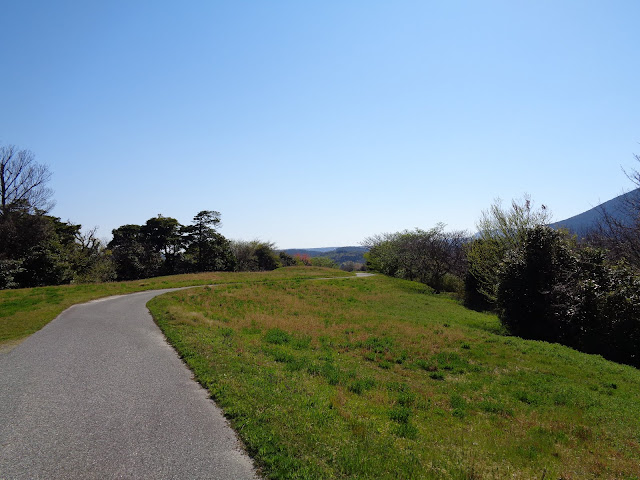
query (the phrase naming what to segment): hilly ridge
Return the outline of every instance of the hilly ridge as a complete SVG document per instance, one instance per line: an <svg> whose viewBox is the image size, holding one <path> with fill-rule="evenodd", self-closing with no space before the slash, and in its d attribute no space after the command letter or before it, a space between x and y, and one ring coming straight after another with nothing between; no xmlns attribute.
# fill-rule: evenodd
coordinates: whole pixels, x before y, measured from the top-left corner
<svg viewBox="0 0 640 480"><path fill-rule="evenodd" d="M586 211L561 221L555 222L549 225L554 228L566 228L569 232L577 235L582 238L591 230L596 227L599 221L603 219L604 212L616 219L624 223L631 223L632 217L626 206L629 200L636 196L640 195L640 188L639 188L618 196Z"/></svg>
<svg viewBox="0 0 640 480"><path fill-rule="evenodd" d="M346 262L365 263L364 254L368 251L368 247L358 246L346 246L344 247L330 247L320 248L298 249L284 249L282 251L290 255L307 255L310 257L320 257L320 256L329 258L340 265Z"/></svg>
<svg viewBox="0 0 640 480"><path fill-rule="evenodd" d="M626 206L633 197L639 197L633 201L640 203L640 187L613 198L583 212L563 220L558 221L548 224L553 228L564 228L581 238L587 235L590 230L594 229L603 218L604 211L612 217L625 223L631 223L634 219ZM306 255L310 257L327 257L339 264L350 261L357 263L365 263L364 254L368 251L368 247L358 246L345 246L341 247L301 248L280 249L289 255Z"/></svg>

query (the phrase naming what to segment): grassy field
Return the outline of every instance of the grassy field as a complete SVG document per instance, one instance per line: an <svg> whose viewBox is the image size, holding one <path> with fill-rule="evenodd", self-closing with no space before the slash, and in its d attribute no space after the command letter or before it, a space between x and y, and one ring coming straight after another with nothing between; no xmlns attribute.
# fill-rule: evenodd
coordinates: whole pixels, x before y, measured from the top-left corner
<svg viewBox="0 0 640 480"><path fill-rule="evenodd" d="M377 276L373 277L320 281L286 280L236 284L181 291L158 297L149 304L159 326L221 407L268 478L483 479L640 479L640 371L560 346L504 336L496 316L468 311L455 301L415 283Z"/></svg>
<svg viewBox="0 0 640 480"><path fill-rule="evenodd" d="M181 275L126 282L112 283L71 285L10 290L0 290L0 345L17 341L37 331L70 306L103 297L130 293L147 290L219 283L274 281L285 279L351 275L337 270L308 267L289 267L266 273L208 273Z"/></svg>

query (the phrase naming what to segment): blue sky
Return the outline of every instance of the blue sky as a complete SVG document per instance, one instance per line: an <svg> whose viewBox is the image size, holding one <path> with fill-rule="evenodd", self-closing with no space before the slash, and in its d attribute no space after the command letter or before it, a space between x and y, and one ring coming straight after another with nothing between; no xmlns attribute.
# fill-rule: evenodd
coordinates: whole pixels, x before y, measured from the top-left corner
<svg viewBox="0 0 640 480"><path fill-rule="evenodd" d="M0 142L31 150L52 169L56 204L53 214L88 227L99 226L99 235L109 239L111 229L127 223L142 223L159 213L187 224L199 210L219 210L223 220L222 234L233 239L274 241L280 248L354 245L372 234L445 223L451 229L473 229L478 218L497 196L506 200L529 193L537 204L547 204L557 221L575 215L632 187L620 168L635 168L634 153L640 154L640 38L638 1L317 1L118 1L103 2L23 0L3 3L0 53L4 66L0 81Z"/></svg>

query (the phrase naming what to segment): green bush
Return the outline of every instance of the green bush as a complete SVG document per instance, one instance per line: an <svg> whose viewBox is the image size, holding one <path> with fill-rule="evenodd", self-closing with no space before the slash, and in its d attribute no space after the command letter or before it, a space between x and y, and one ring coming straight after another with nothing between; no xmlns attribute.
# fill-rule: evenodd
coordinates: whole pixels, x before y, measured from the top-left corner
<svg viewBox="0 0 640 480"><path fill-rule="evenodd" d="M525 338L544 340L554 342L563 341L568 342L566 323L575 301L570 290L577 274L575 265L576 261L559 232L542 226L529 229L520 247L508 252L498 272L497 305L499 316L502 322L511 333Z"/></svg>
<svg viewBox="0 0 640 480"><path fill-rule="evenodd" d="M313 266L320 267L335 268L339 268L339 266L335 261L328 257L319 256L317 257L312 257L311 260L311 265Z"/></svg>
<svg viewBox="0 0 640 480"><path fill-rule="evenodd" d="M461 291L462 283L455 280L463 275L465 267L463 246L468 234L462 231L445 232L443 223L437 226L427 231L419 229L375 236L367 239L362 243L370 249L364 256L367 262L367 269L387 275L410 280L415 280L430 286L438 293L442 291Z"/></svg>
<svg viewBox="0 0 640 480"><path fill-rule="evenodd" d="M450 292L454 293L463 294L465 286L464 282L459 276L448 273L444 275L442 283L442 290L446 292Z"/></svg>
<svg viewBox="0 0 640 480"><path fill-rule="evenodd" d="M510 332L521 337L562 343L588 353L596 353L614 361L640 366L640 280L626 264L607 264L605 252L588 248L579 250L560 232L542 226L529 229L522 246L508 253L498 272L497 304L501 321Z"/></svg>

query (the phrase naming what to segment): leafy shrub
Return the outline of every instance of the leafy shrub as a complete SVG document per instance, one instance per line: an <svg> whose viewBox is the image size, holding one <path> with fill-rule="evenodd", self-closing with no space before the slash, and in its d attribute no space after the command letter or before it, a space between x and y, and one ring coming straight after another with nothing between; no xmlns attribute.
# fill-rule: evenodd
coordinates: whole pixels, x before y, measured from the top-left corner
<svg viewBox="0 0 640 480"><path fill-rule="evenodd" d="M470 269L466 273L464 279L464 305L468 308L477 311L490 311L495 307L481 291L481 286L479 281Z"/></svg>
<svg viewBox="0 0 640 480"><path fill-rule="evenodd" d="M279 256L280 264L284 267L294 266L296 265L296 261L294 257L283 251L279 251Z"/></svg>
<svg viewBox="0 0 640 480"><path fill-rule="evenodd" d="M356 262L352 261L345 261L347 262L343 262L340 266L341 269L348 272L359 271L365 271L367 266L363 263Z"/></svg>
<svg viewBox="0 0 640 480"><path fill-rule="evenodd" d="M236 263L235 267L236 271L267 271L275 269L282 265L281 260L288 262L291 257L282 253L276 254L274 243L257 240L251 241L235 241L231 242L231 248L236 259Z"/></svg>
<svg viewBox="0 0 640 480"><path fill-rule="evenodd" d="M511 333L526 338L560 342L567 335L563 326L574 302L569 287L575 282L576 268L576 261L570 252L567 244L561 237L560 232L541 226L529 230L521 247L509 252L498 272L497 305L501 321Z"/></svg>
<svg viewBox="0 0 640 480"><path fill-rule="evenodd" d="M544 204L537 210L528 194L521 199L512 200L510 207L503 207L500 199L496 199L489 209L482 212L481 219L477 222L478 232L477 239L465 245L465 253L468 271L472 278L467 278L467 287L473 288L468 294L468 300L478 302L477 295L484 297L483 301L493 305L497 301L498 275L499 267L508 252L521 246L529 229L547 224L550 215ZM479 310L489 310L480 305Z"/></svg>
<svg viewBox="0 0 640 480"><path fill-rule="evenodd" d="M460 294L464 293L465 284L463 280L459 276L448 273L444 275L442 282L442 290L445 292L451 292Z"/></svg>
<svg viewBox="0 0 640 480"><path fill-rule="evenodd" d="M339 266L335 261L328 257L318 256L319 257L315 257L311 258L311 265L313 266L320 267L335 268L339 268Z"/></svg>
<svg viewBox="0 0 640 480"><path fill-rule="evenodd" d="M528 231L522 246L510 252L500 268L497 301L500 319L511 333L527 338L562 343L586 352L600 354L609 359L640 367L640 280L626 264L608 264L604 251L587 248L577 251L563 234L547 227L536 227Z"/></svg>
<svg viewBox="0 0 640 480"><path fill-rule="evenodd" d="M439 224L435 227L426 231L419 229L375 236L367 239L362 243L370 249L365 255L368 270L379 272L383 274L409 280L416 280L433 288L437 293L443 291L456 291L462 284L456 284L454 277L463 275L464 263L463 245L467 237L467 233L462 231L445 232L443 224ZM452 276L445 283L446 275Z"/></svg>

